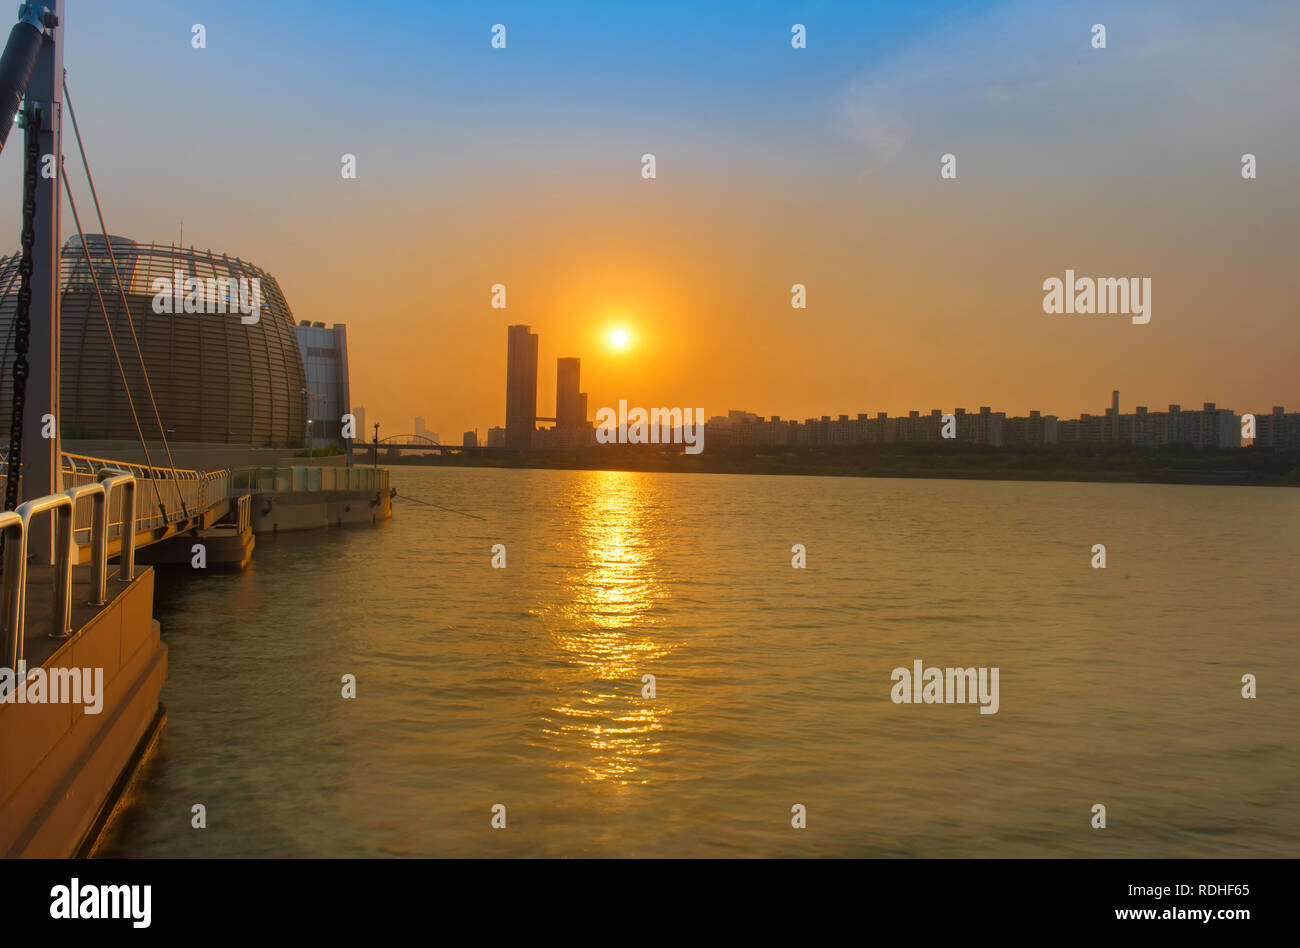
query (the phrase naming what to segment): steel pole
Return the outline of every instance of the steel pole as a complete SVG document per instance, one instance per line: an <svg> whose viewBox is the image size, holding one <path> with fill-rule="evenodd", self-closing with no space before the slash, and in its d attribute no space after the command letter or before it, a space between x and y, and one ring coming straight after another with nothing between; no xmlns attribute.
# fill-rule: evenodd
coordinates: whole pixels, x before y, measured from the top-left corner
<svg viewBox="0 0 1300 948"><path fill-rule="evenodd" d="M65 0L46 0L57 19L44 36L26 96L26 109L38 108L42 111L40 138L41 167L37 177L30 334L29 375L23 425L24 436L21 496L24 502L62 490L60 455L60 377L59 354L60 312L60 230L61 136ZM54 565L54 522L43 523L28 540L34 564ZM52 437L43 437L47 415L54 418Z"/></svg>

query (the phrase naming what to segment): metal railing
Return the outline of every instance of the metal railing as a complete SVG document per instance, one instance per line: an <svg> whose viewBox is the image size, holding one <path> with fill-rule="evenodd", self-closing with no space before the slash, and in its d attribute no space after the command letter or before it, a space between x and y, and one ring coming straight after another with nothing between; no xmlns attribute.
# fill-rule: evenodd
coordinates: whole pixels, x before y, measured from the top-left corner
<svg viewBox="0 0 1300 948"><path fill-rule="evenodd" d="M107 492L102 481L91 484L83 484L70 488L66 493L72 500L72 518L74 525L79 500L88 496L92 502L92 511L89 543L92 569L90 604L103 605L106 598L107 524Z"/></svg>
<svg viewBox="0 0 1300 948"><path fill-rule="evenodd" d="M74 486L95 482L106 471L134 476L139 492L144 493L141 504L133 509L136 530L147 530L199 516L219 502L231 496L231 477L228 471L205 472L189 469L161 468L114 460L64 453L62 469L65 483ZM74 527L77 535L89 530L89 523L81 518ZM166 517L155 507L160 497ZM141 507L151 512L142 514Z"/></svg>
<svg viewBox="0 0 1300 948"><path fill-rule="evenodd" d="M210 504L229 495L227 490L212 491L214 481L224 479L228 485L228 475L224 472L207 473L189 469L160 468L113 460L64 453L62 467L65 483L73 486L96 482L102 469L108 468L133 475L145 496L141 498L146 515L139 509L135 510L137 530L149 529L191 518L207 509ZM87 529L84 523L77 530ZM162 510L157 507L161 502Z"/></svg>
<svg viewBox="0 0 1300 948"><path fill-rule="evenodd" d="M119 578L128 583L135 578L136 533L199 517L231 495L231 473L161 468L114 460L63 453L61 466L66 491L30 500L11 512L0 512L0 532L5 536L0 615L4 624L4 665L17 671L22 658L26 631L27 562L32 520L47 513L55 518L52 638L64 638L71 634L72 570L78 559L80 539L89 549L91 572L88 605L101 606L107 602L108 548L110 539L119 539ZM149 501L139 505L137 494L143 490ZM7 474L7 463L0 457L0 472ZM162 511L149 503L161 499ZM140 507L157 512L139 513Z"/></svg>
<svg viewBox="0 0 1300 948"><path fill-rule="evenodd" d="M53 603L51 637L66 638L71 634L72 574L77 548L74 537L74 519L81 500L90 498L92 508L90 520L91 579L89 605L101 606L107 601L108 536L111 524L112 499L120 496L122 517L117 524L122 541L120 556L119 577L128 582L134 578L134 529L127 529L128 519L134 512L136 482L134 474L111 470L102 470L97 482L77 485L66 491L26 501L13 511L0 512L0 530L5 536L2 588L0 595L4 625L4 664L17 675L23 656L26 627L27 560L31 521L47 513L55 518Z"/></svg>
<svg viewBox="0 0 1300 948"><path fill-rule="evenodd" d="M251 494L244 494L238 496L235 500L236 509L235 514L237 532L242 536L246 532L251 529Z"/></svg>
<svg viewBox="0 0 1300 948"><path fill-rule="evenodd" d="M190 518L201 515L222 500L233 499L236 523L241 534L251 528L251 493L347 490L389 492L388 469L320 466L256 467L214 472L160 468L64 453L62 471L68 490L28 501L13 511L0 511L0 533L4 538L3 576L0 585L0 617L4 624L4 666L17 671L23 658L26 621L27 565L31 521L48 513L55 518L53 605L51 637L64 639L71 634L72 570L78 558L78 534L85 532L91 567L89 605L102 606L107 602L108 543L113 536L120 539L119 578L126 583L134 579L136 532L187 519L180 502L183 498ZM167 514L138 516L137 492L144 491L151 500L157 486ZM5 472L5 461L0 457L0 472Z"/></svg>
<svg viewBox="0 0 1300 948"><path fill-rule="evenodd" d="M117 523L119 537L121 538L119 575L122 581L129 582L134 580L135 530L123 531L121 526L127 522L128 512L134 520L136 485L135 477L130 473L105 467L99 475L106 494L106 499L102 528L106 543L111 525L109 517L111 510L111 500L115 489L121 488L120 518Z"/></svg>
<svg viewBox="0 0 1300 948"><path fill-rule="evenodd" d="M41 514L50 513L55 519L55 581L53 585L53 628L50 635L59 639L69 635L71 609L72 561L75 549L72 529L73 497L65 492L33 499L18 506L15 511L21 519L23 529L18 543L6 547L5 581L12 579L19 584L24 594L15 598L17 612L9 616L17 633L14 656L16 660L22 658L23 633L25 628L27 558L31 521Z"/></svg>
<svg viewBox="0 0 1300 948"><path fill-rule="evenodd" d="M25 568L4 569L0 595L0 617L4 622L4 667L13 668L16 676L21 655L23 634L21 624L25 602ZM22 543L25 533L23 521L17 511L2 511L0 515L0 533L4 538L6 567L11 557L10 552Z"/></svg>

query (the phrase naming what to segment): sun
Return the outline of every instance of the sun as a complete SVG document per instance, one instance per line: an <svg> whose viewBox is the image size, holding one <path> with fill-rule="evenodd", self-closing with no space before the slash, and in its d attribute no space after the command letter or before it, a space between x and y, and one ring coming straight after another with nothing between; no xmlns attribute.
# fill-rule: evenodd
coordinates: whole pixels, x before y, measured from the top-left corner
<svg viewBox="0 0 1300 948"><path fill-rule="evenodd" d="M610 345L617 349L621 349L626 347L629 341L629 333L625 330L620 328L613 330L610 334L609 339Z"/></svg>

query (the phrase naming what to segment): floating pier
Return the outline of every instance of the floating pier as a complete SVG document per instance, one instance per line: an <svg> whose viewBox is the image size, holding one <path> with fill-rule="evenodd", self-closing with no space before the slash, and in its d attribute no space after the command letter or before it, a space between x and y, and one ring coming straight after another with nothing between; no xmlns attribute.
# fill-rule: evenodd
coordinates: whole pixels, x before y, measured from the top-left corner
<svg viewBox="0 0 1300 948"><path fill-rule="evenodd" d="M241 469L234 476L235 491L246 491L252 500L251 527L254 534L274 534L278 532L357 524L374 524L392 516L390 474L387 468L310 466Z"/></svg>
<svg viewBox="0 0 1300 948"><path fill-rule="evenodd" d="M0 855L60 858L88 854L136 768L154 743L166 716L159 699L167 671L167 650L153 615L154 571L148 564L192 565L195 544L202 544L207 566L246 567L253 554L255 533L376 522L391 517L389 470L380 468L312 467L258 468L212 472L157 468L64 454L61 473L68 490L34 499L0 515L5 551L1 572L4 657L0 662L0 826ZM29 542L52 542L52 566L29 563Z"/></svg>

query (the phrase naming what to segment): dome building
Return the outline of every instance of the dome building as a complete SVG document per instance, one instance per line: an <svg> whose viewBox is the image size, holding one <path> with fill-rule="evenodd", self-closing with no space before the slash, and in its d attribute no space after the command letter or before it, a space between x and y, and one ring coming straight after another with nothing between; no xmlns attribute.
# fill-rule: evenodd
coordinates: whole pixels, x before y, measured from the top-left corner
<svg viewBox="0 0 1300 948"><path fill-rule="evenodd" d="M87 234L90 266L78 236L65 243L61 257L61 433L64 438L138 440L123 382L124 373L146 440L158 440L159 434L107 248L110 241L157 408L169 441L288 447L303 442L307 415L305 375L293 315L274 276L248 262L221 254ZM12 386L13 334L17 303L19 254L0 258L0 336L4 341L0 380L0 418L9 418ZM122 368L118 368L89 267L94 268Z"/></svg>

